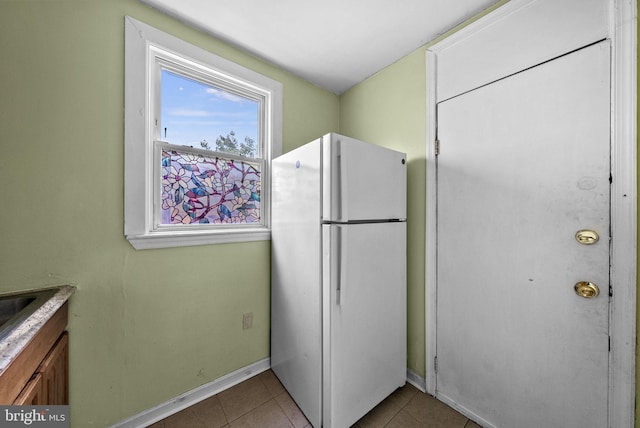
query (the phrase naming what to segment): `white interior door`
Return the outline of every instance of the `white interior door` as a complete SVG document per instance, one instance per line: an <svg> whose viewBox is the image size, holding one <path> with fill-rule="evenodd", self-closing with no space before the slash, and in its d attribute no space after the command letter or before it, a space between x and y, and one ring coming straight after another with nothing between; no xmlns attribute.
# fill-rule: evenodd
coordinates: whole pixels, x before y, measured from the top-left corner
<svg viewBox="0 0 640 428"><path fill-rule="evenodd" d="M610 107L609 44L606 40L438 104L438 136L442 146L437 161L437 350L436 395L486 426L510 428L533 427L607 427L609 296ZM573 286L582 281L597 284L601 293L592 299L578 296ZM600 239L590 246L577 242L576 231L593 230Z"/></svg>

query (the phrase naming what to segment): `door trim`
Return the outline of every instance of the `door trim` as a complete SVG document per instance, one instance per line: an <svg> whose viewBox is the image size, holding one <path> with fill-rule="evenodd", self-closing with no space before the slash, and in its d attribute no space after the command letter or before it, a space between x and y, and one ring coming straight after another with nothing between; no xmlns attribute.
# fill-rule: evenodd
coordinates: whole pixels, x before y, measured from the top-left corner
<svg viewBox="0 0 640 428"><path fill-rule="evenodd" d="M609 397L608 410L610 427L634 427L635 401L636 319L637 170L637 84L636 80L637 58L637 0L602 0L591 4L598 8L605 3L609 9L606 37L612 40L611 135L611 282L614 292L611 298L610 313ZM436 157L435 153L437 133L436 103L443 96L437 92L445 79L464 79L464 74L455 76L444 72L439 76L438 60L447 47L477 43L480 38L483 43L482 55L495 51L493 44L519 37L555 46L564 44L574 49L584 45L570 45L576 40L570 40L572 29L554 34L550 40L542 41L523 33L517 25L494 25L519 17L518 13L560 3L552 0L512 0L499 8L442 41L428 48L426 52L426 108L427 112L426 171L425 324L426 391L431 394L436 393L435 359L436 355L437 267ZM501 68L510 56L502 55L498 61L480 59L481 66ZM495 76L504 77L505 69L494 71ZM575 0L564 0L562 8L566 9L566 4ZM469 59L458 55L458 63ZM563 21L564 30L568 22L573 24L574 20ZM468 70L469 63L458 67ZM524 44L512 43L524 50ZM478 82L470 82L471 87L477 87Z"/></svg>

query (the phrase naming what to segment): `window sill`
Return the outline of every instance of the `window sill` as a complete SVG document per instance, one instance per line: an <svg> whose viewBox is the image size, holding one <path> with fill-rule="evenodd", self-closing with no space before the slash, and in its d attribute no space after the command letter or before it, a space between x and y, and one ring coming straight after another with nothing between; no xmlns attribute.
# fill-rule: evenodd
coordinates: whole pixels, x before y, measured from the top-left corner
<svg viewBox="0 0 640 428"><path fill-rule="evenodd" d="M258 241L271 240L271 230L266 229L254 230L229 229L218 231L164 232L155 232L138 235L127 235L126 238L136 250L190 246L227 243Z"/></svg>

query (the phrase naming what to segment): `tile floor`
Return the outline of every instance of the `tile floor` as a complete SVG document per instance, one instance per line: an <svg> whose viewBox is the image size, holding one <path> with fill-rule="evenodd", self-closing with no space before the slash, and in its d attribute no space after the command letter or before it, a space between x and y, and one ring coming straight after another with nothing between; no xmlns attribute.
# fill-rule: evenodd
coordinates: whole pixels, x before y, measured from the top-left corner
<svg viewBox="0 0 640 428"><path fill-rule="evenodd" d="M152 428L310 428L312 427L270 369L231 388L150 426ZM395 392L355 424L356 428L384 427L391 428L480 428L479 426L454 410L408 384Z"/></svg>

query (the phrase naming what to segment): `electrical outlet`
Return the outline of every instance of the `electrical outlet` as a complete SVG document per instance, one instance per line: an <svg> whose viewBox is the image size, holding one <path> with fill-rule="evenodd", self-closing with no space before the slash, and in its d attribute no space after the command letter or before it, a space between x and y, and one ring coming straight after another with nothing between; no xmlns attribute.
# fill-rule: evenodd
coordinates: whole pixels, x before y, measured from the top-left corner
<svg viewBox="0 0 640 428"><path fill-rule="evenodd" d="M249 329L252 328L253 317L253 313L251 312L247 313L244 313L243 316L243 330Z"/></svg>

